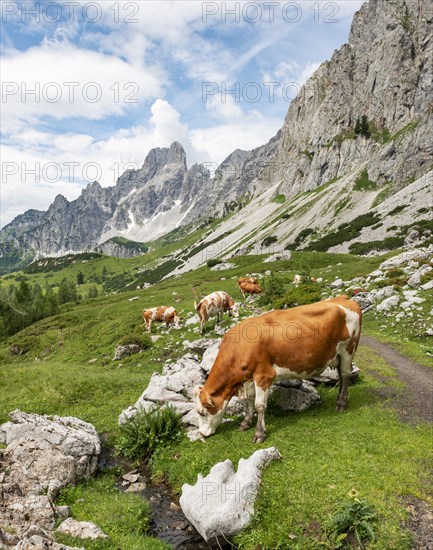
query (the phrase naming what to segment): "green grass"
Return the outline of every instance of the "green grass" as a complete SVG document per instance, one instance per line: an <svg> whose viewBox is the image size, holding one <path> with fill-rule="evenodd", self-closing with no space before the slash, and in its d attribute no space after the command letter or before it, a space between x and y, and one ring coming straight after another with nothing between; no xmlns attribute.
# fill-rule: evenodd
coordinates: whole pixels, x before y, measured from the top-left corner
<svg viewBox="0 0 433 550"><path fill-rule="evenodd" d="M431 502L432 483L429 476L428 457L432 458L430 426L414 428L400 423L379 393L381 385L373 374L389 375L390 368L369 349L360 348L355 362L363 372L361 381L349 389L350 403L347 413L338 415L335 411L336 390L323 388L321 392L323 402L319 406L304 413L282 414L274 410L267 410L268 439L260 446L252 444L252 432L239 432L235 423L225 423L205 444L184 442L175 449L167 449L157 457L154 468L157 473L167 473L178 491L183 483L194 483L198 472L206 475L213 463L229 458L236 464L241 457L246 457L259 447L276 446L283 456L283 461L271 465L263 474L261 490L255 506L256 513L252 525L235 539L241 548L254 549L259 543L263 549L294 548L309 550L316 547L332 548L326 545L326 536L322 533L323 546L319 546L312 528L315 523L322 527L335 511L340 502L346 500L352 490L376 506L380 519L376 542L369 547L373 549L410 549L410 538L401 526L407 514L402 497L411 494ZM293 546L288 546L288 535L293 535Z"/></svg>
<svg viewBox="0 0 433 550"><path fill-rule="evenodd" d="M280 204L284 204L286 202L286 198L284 194L280 194L278 195L272 199L272 203L273 202Z"/></svg>
<svg viewBox="0 0 433 550"><path fill-rule="evenodd" d="M58 542L76 547L83 547L87 550L156 550L168 550L169 546L154 538L146 536L150 523L150 505L138 495L122 493L115 487L116 475L112 473L106 473L80 485L62 491L59 499L60 503L70 506L75 520L82 521L93 521L109 536L109 540L84 541L59 533L55 536Z"/></svg>
<svg viewBox="0 0 433 550"><path fill-rule="evenodd" d="M371 544L372 549L410 549L409 540L402 527L406 514L403 497L410 494L432 503L428 461L431 456L431 428L422 425L415 427L401 424L382 396L383 383L399 390L401 386L390 368L368 348L360 348L355 361L363 373L360 382L350 388L350 402L347 414L335 414L336 388L321 388L322 404L304 413L284 415L270 408L267 413L268 439L262 447L275 445L284 456L282 463L274 463L265 471L252 525L236 539L240 547L252 550L260 543L263 549L292 548L307 550L330 547L322 528L353 489L377 508L380 519L377 541ZM113 443L118 442L117 418L121 411L136 401L148 383L153 372L185 353L182 342L199 338L194 325L166 333L165 328L155 323L151 332L162 337L141 353L113 363L114 346L123 336L143 332L141 309L163 304L174 305L182 317L192 310L194 300L214 290L226 290L239 303L242 299L234 278L250 273L262 273L270 267L262 262L266 255L234 257L235 268L215 273L206 266L173 279L167 279L145 290L127 292L63 306L59 315L36 323L0 345L0 421L7 420L7 413L17 407L30 412L77 416L94 424L99 432L110 432ZM115 474L107 474L68 491L62 498L71 505L74 518L96 522L112 539L106 543L84 543L85 548L133 550L165 547L144 535L149 509L138 498L120 494L114 487ZM213 437L205 443L191 443L183 438L156 452L152 460L155 475L167 475L178 492L184 482L194 482L199 472L206 474L214 463L229 458L236 462L256 450L251 432L241 433L233 423L224 423ZM288 289L295 273L305 272L330 282L337 277L347 279L368 274L393 253L373 258L309 251L294 251L290 261L273 262L272 268ZM427 340L417 338L417 317L405 334L409 341L400 343L427 361ZM394 333L389 321L381 337L393 342L402 341L406 324ZM365 317L366 332L379 334L385 318L370 319L368 313ZM22 344L26 352L20 356L11 355L8 348L14 343ZM242 306L241 317L253 314L251 307ZM213 336L214 322L208 322L206 336ZM420 315L425 315L433 305L427 300ZM80 546L84 545L64 537L62 542ZM83 269L92 269L92 265L84 264ZM323 544L314 539L324 537ZM136 295L141 299L130 302Z"/></svg>
<svg viewBox="0 0 433 550"><path fill-rule="evenodd" d="M358 178L356 179L353 190L358 191L371 191L377 189L377 183L369 179L368 172L367 168L365 168Z"/></svg>

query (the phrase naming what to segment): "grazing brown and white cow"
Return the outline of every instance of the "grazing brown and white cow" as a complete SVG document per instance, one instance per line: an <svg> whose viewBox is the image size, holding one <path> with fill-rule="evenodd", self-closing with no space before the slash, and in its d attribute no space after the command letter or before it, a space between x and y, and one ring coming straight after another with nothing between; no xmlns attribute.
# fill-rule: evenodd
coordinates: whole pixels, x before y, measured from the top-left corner
<svg viewBox="0 0 433 550"><path fill-rule="evenodd" d="M179 326L180 319L177 312L175 308L170 306L162 306L146 309L143 312L143 317L146 328L149 333L151 330L151 326L153 321L161 322L165 321L167 329L170 325Z"/></svg>
<svg viewBox="0 0 433 550"><path fill-rule="evenodd" d="M221 422L228 403L234 394L247 399L247 413L240 426L241 431L251 427L255 407L258 417L254 441L263 442L266 436L264 416L271 384L280 379L310 379L317 376L328 367L338 368L340 384L336 411L343 411L347 404L347 390L351 372L353 357L357 348L361 332L362 312L358 304L344 295L324 301L286 310L275 310L257 317L246 319L228 331L223 338L218 354L205 384L196 388L199 430L202 435L209 436L214 433Z"/></svg>
<svg viewBox="0 0 433 550"><path fill-rule="evenodd" d="M239 286L243 283L258 284L258 279L255 277L239 277L237 281L238 286Z"/></svg>
<svg viewBox="0 0 433 550"><path fill-rule="evenodd" d="M240 291L241 291L244 298L244 299L248 296L252 296L252 295L261 293L262 289L258 283L254 284L255 283L244 282L239 284Z"/></svg>
<svg viewBox="0 0 433 550"><path fill-rule="evenodd" d="M202 335L204 331L204 324L210 317L217 316L217 323L222 319L222 314L227 311L230 317L231 315L238 316L238 307L228 293L222 291L218 291L210 294L200 300L199 303L194 302L194 307L200 319L200 330Z"/></svg>

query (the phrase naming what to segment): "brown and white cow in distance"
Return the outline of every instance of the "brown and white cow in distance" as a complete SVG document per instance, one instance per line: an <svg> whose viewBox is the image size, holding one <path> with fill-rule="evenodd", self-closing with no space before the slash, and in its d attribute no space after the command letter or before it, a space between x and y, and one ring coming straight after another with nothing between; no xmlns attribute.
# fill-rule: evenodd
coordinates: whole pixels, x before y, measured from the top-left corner
<svg viewBox="0 0 433 550"><path fill-rule="evenodd" d="M255 277L239 277L237 281L238 286L239 286L243 283L258 284L258 279Z"/></svg>
<svg viewBox="0 0 433 550"><path fill-rule="evenodd" d="M233 299L229 295L229 294L223 291L216 291L202 298L198 303L194 302L194 307L200 319L200 330L202 335L204 332L204 323L211 317L216 316L219 323L222 319L222 314L227 311L230 316L234 315L236 318L238 315L238 308Z"/></svg>
<svg viewBox="0 0 433 550"><path fill-rule="evenodd" d="M175 308L170 306L161 306L147 309L143 310L143 317L146 328L149 333L151 330L151 326L153 321L160 322L165 322L167 329L170 325L179 326L180 319L177 312Z"/></svg>
<svg viewBox="0 0 433 550"><path fill-rule="evenodd" d="M358 304L344 295L324 301L286 310L275 310L257 317L246 319L228 331L223 338L219 351L206 383L196 389L199 430L202 435L209 436L214 433L221 422L228 403L233 395L247 398L247 413L240 426L241 431L251 426L255 408L258 416L254 442L263 442L266 436L264 416L271 384L280 379L310 379L317 376L328 367L338 368L340 384L336 411L343 411L347 404L347 391L352 365L352 360L358 345L361 331L362 313Z"/></svg>
<svg viewBox="0 0 433 550"><path fill-rule="evenodd" d="M258 283L254 284L255 283L244 282L239 284L240 291L241 291L244 298L244 300L247 296L251 296L255 294L260 294L262 291L262 289Z"/></svg>

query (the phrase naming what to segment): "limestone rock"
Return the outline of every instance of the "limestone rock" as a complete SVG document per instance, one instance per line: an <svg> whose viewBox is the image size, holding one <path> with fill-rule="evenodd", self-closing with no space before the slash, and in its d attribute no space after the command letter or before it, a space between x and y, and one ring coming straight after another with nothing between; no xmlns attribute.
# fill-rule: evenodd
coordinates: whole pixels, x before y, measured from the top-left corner
<svg viewBox="0 0 433 550"><path fill-rule="evenodd" d="M224 262L226 263L220 263L210 268L212 272L213 271L219 271L232 269L236 267L236 265L232 263L228 262Z"/></svg>
<svg viewBox="0 0 433 550"><path fill-rule="evenodd" d="M337 369L333 369L328 366L319 376L314 379L315 382L333 385L339 383L339 378ZM358 378L360 373L360 369L354 365L352 365L352 369L350 381L353 382Z"/></svg>
<svg viewBox="0 0 433 550"><path fill-rule="evenodd" d="M114 361L120 360L124 358L133 354L139 353L143 350L142 349L139 345L135 344L130 344L126 345L120 345L116 346L115 353L113 360Z"/></svg>
<svg viewBox="0 0 433 550"><path fill-rule="evenodd" d="M398 305L400 301L400 296L396 295L385 299L383 302L376 306L377 311L387 311Z"/></svg>
<svg viewBox="0 0 433 550"><path fill-rule="evenodd" d="M193 352L198 354L202 357L206 350L221 340L219 339L202 338L192 342L188 342L185 346Z"/></svg>
<svg viewBox="0 0 433 550"><path fill-rule="evenodd" d="M97 539L107 539L108 537L97 525L92 522L84 521L77 521L71 518L68 518L61 523L57 529L58 532L64 533L71 536L75 538L96 540Z"/></svg>
<svg viewBox="0 0 433 550"><path fill-rule="evenodd" d="M214 363L218 353L220 345L222 340L218 339L213 341L215 342L204 352L201 364L201 368L207 373L209 373Z"/></svg>
<svg viewBox="0 0 433 550"><path fill-rule="evenodd" d="M331 288L335 289L339 289L344 285L344 281L340 278L338 278L330 284Z"/></svg>
<svg viewBox="0 0 433 550"><path fill-rule="evenodd" d="M284 412L292 411L297 412L305 411L312 406L319 403L321 399L316 389L304 382L298 388L294 387L285 387L278 384L273 386L270 398L270 403L273 403L277 406Z"/></svg>
<svg viewBox="0 0 433 550"><path fill-rule="evenodd" d="M7 444L8 448L5 452L5 457L9 465L8 481L18 486L22 494L40 494L46 490L56 491L83 478L88 478L96 471L98 458L101 451L100 439L94 427L90 424L74 417L43 416L35 414L30 414L15 410L9 414L10 421L0 426L0 442Z"/></svg>
<svg viewBox="0 0 433 550"><path fill-rule="evenodd" d="M184 514L206 541L219 536L230 537L241 531L250 524L254 511L254 503L259 490L261 470L274 460L282 458L275 447L255 451L248 459L240 459L236 473L233 464L229 459L214 465L206 477L199 474L195 485L184 484L182 488L182 494L180 498L180 505Z"/></svg>
<svg viewBox="0 0 433 550"><path fill-rule="evenodd" d="M409 279L407 283L410 287L417 288L420 286L421 282L421 277L429 272L433 270L433 269L430 265L424 264L424 265L420 267L417 271L415 271Z"/></svg>
<svg viewBox="0 0 433 550"><path fill-rule="evenodd" d="M88 478L96 471L101 446L98 434L92 425L74 417L43 416L15 410L9 414L10 421L0 426L0 442L7 444L7 448L0 452L0 495L0 525L16 534L16 548L33 550L44 548L55 550L68 550L65 546L56 544L47 530L54 529L57 518L66 516L71 512L67 506L54 506L53 501L60 489ZM4 540L3 532L0 528L0 543L10 544Z"/></svg>

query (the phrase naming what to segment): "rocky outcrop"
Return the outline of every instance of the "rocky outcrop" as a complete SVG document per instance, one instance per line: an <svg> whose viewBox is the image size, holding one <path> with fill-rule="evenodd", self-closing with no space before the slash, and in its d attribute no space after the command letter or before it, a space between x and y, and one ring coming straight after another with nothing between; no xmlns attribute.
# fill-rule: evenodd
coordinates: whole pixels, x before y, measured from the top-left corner
<svg viewBox="0 0 433 550"><path fill-rule="evenodd" d="M261 482L261 472L270 462L283 458L275 447L255 451L248 459L239 459L237 472L236 473L232 462L228 460L214 465L206 477L199 474L195 485L183 484L182 489L182 494L180 498L180 505L185 515L205 540L221 537L230 537L238 533L248 526L254 514L254 504Z"/></svg>
<svg viewBox="0 0 433 550"><path fill-rule="evenodd" d="M144 243L132 241L119 237L114 237L95 247L95 251L109 256L124 258L129 258L145 254L149 248Z"/></svg>
<svg viewBox="0 0 433 550"><path fill-rule="evenodd" d="M41 533L54 529L56 520L70 514L67 507L55 506L55 498L60 490L83 479L87 479L96 471L98 458L101 451L101 446L98 434L92 425L73 417L52 417L29 414L16 410L9 414L10 421L0 426L0 442L7 445L6 449L0 452L0 493L2 497L0 504L0 541L6 537L5 533L14 532L14 538L4 542L6 546L18 545L17 548L49 548L61 550L64 546L55 544L51 535L45 537ZM47 539L45 545L37 545L40 538Z"/></svg>

